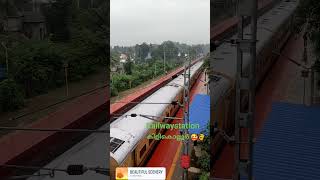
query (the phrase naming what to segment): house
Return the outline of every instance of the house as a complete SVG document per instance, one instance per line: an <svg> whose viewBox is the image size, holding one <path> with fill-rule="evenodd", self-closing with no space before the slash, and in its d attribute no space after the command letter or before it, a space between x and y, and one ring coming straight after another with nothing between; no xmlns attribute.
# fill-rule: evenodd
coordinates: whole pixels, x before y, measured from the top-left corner
<svg viewBox="0 0 320 180"><path fill-rule="evenodd" d="M145 60L149 60L152 59L151 53L149 51L148 54L145 58Z"/></svg>
<svg viewBox="0 0 320 180"><path fill-rule="evenodd" d="M121 54L120 57L120 62L123 63L127 62L128 58L129 57L125 54Z"/></svg>
<svg viewBox="0 0 320 180"><path fill-rule="evenodd" d="M27 37L31 39L41 40L45 38L46 34L46 21L44 16L41 10L43 6L49 3L51 1L47 0L14 0L6 2L6 11L3 15L2 19L3 29L6 32L14 32L23 33Z"/></svg>

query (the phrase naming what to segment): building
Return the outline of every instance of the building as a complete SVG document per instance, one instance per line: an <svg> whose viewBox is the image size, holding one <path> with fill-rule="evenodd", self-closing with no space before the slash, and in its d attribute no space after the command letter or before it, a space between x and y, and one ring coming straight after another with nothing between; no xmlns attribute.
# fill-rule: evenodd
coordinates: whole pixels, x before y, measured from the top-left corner
<svg viewBox="0 0 320 180"><path fill-rule="evenodd" d="M49 3L49 0L23 0L25 1L18 0L10 1L2 0L2 2L5 6L5 13L3 13L1 18L2 22L3 31L8 32L14 32L23 33L27 37L31 39L41 40L45 38L46 34L46 21L44 16L41 10L43 6Z"/></svg>
<svg viewBox="0 0 320 180"><path fill-rule="evenodd" d="M145 60L149 60L152 59L151 53L149 51L148 54L145 58Z"/></svg>
<svg viewBox="0 0 320 180"><path fill-rule="evenodd" d="M127 62L128 58L129 57L125 54L121 54L120 57L120 62L123 63Z"/></svg>

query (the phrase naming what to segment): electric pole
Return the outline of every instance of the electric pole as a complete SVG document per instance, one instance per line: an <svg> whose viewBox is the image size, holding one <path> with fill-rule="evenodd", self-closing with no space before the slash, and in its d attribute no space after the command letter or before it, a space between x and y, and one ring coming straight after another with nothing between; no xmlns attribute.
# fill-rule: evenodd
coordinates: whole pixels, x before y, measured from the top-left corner
<svg viewBox="0 0 320 180"><path fill-rule="evenodd" d="M163 44L164 60L163 58L163 68L164 74L166 72L165 67L165 61L166 57L165 50L165 44Z"/></svg>
<svg viewBox="0 0 320 180"><path fill-rule="evenodd" d="M66 60L63 65L65 73L65 77L66 87L66 95L68 98L69 94L68 79L68 63Z"/></svg>
<svg viewBox="0 0 320 180"><path fill-rule="evenodd" d="M154 79L156 76L156 63L154 63Z"/></svg>
<svg viewBox="0 0 320 180"><path fill-rule="evenodd" d="M235 123L235 155L234 180L238 180L242 177L246 177L250 180L253 180L252 172L253 158L254 125L255 99L256 75L256 52L257 30L257 0L245 0L240 2L241 4L237 1L238 8L237 15L239 17L238 26L238 31L236 43L237 47L237 61L236 96ZM249 39L244 39L244 22L246 17L250 17L251 21L250 30L251 30ZM242 72L246 70L242 66L243 62L243 58L245 53L250 54L250 65L249 72ZM248 156L243 160L241 156L242 152L247 152L242 148L240 148L242 143L245 143L248 150ZM241 103L243 98L248 98L248 106ZM248 136L241 136L241 132L244 130L248 132Z"/></svg>
<svg viewBox="0 0 320 180"><path fill-rule="evenodd" d="M79 0L75 0L75 4L77 9L81 8L80 7L80 5Z"/></svg>
<svg viewBox="0 0 320 180"><path fill-rule="evenodd" d="M90 5L92 9L94 5L94 1L92 0L90 0Z"/></svg>
<svg viewBox="0 0 320 180"><path fill-rule="evenodd" d="M9 76L9 70L8 55L8 49L3 41L2 43L1 41L1 44L3 47L5 51L6 66L7 76L8 78Z"/></svg>
<svg viewBox="0 0 320 180"><path fill-rule="evenodd" d="M183 104L183 113L184 111L183 122L184 124L188 124L189 122L189 107L190 99L189 95L190 85L190 66L191 64L189 60L189 66L185 61L183 76L184 74L184 85ZM183 174L183 180L188 180L188 168L190 165L189 146L189 139L185 139L187 140L184 140L183 153L183 157L189 163L188 167L184 167ZM184 133L186 136L189 132L188 131L188 129L184 129ZM185 53L185 55L187 61L187 56ZM188 71L188 75L187 72L187 68L189 68Z"/></svg>

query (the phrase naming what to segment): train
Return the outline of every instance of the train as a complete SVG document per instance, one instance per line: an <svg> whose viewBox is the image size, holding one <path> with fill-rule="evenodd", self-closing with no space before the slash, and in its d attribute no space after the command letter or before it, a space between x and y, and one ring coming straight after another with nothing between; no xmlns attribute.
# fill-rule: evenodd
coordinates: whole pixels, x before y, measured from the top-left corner
<svg viewBox="0 0 320 180"><path fill-rule="evenodd" d="M228 137L232 136L234 132L235 96L236 67L237 47L225 41L213 51L211 52L210 61L210 69L215 70L210 73L210 83L209 88L211 96L211 135L213 142L211 145L211 156L214 162L218 157L224 144L228 142ZM276 61L278 54L282 50L292 33L292 27L294 20L294 15L300 0L282 0L267 12L259 17L257 23L257 37L256 52L257 56L256 65L256 89L262 83L269 70ZM244 55L242 68L243 67L244 73L249 73L249 55ZM244 28L244 39L250 39L250 27L248 26ZM240 100L243 105L248 104L248 98L244 98ZM229 38L232 39L236 39L236 34Z"/></svg>
<svg viewBox="0 0 320 180"><path fill-rule="evenodd" d="M151 153L158 141L154 139L148 139L147 135L154 133L156 134L164 132L164 129L148 129L146 124L155 122L168 123L173 119L164 117L174 117L180 106L178 104L183 103L184 83L184 73L183 73L173 78L169 83L159 89L133 108L110 123L110 175L111 179L115 179L115 171L116 167L132 167L143 166L146 162L147 158ZM190 67L190 88L195 83L203 68L204 61L204 57L201 57ZM134 117L130 116L133 114L137 115ZM171 103L172 102L179 102L179 103ZM187 74L189 71L187 68Z"/></svg>

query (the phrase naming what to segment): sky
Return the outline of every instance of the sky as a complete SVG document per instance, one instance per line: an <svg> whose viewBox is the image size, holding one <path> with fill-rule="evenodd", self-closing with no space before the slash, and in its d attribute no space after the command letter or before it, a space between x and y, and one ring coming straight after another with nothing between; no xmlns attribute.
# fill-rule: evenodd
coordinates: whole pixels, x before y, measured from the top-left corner
<svg viewBox="0 0 320 180"><path fill-rule="evenodd" d="M164 41L169 40L182 43L193 44L200 44L209 43L210 35L210 0L110 0L110 40L111 46L129 46L143 43L143 42L155 44L160 44Z"/></svg>

